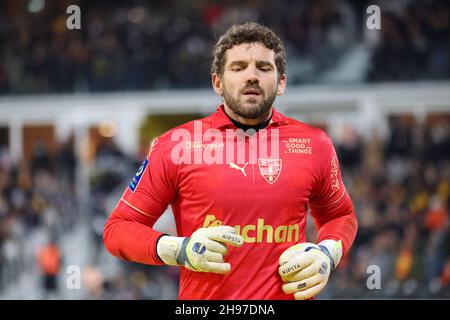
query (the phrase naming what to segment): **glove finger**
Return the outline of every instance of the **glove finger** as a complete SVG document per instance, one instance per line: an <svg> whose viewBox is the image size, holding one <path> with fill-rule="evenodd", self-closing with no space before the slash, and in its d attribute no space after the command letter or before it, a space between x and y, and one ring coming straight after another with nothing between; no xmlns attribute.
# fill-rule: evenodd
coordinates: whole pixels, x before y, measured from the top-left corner
<svg viewBox="0 0 450 320"><path fill-rule="evenodd" d="M304 291L318 284L322 281L324 281L321 275L317 274L309 278L300 281L296 281L283 284L282 288L283 292L287 294L291 294L300 291Z"/></svg>
<svg viewBox="0 0 450 320"><path fill-rule="evenodd" d="M294 293L294 298L297 300L303 300L311 298L319 294L325 286L326 284L326 282L322 282L308 289Z"/></svg>
<svg viewBox="0 0 450 320"><path fill-rule="evenodd" d="M214 273L225 274L231 271L231 267L230 263L226 263L210 262L206 262L205 264L205 268L203 271Z"/></svg>
<svg viewBox="0 0 450 320"><path fill-rule="evenodd" d="M329 269L327 264L322 261L319 260L314 262L310 265L302 270L298 271L299 272L289 274L288 276L282 277L283 281L287 282L300 281L311 277L317 274L321 274L323 275L327 273L327 268Z"/></svg>
<svg viewBox="0 0 450 320"><path fill-rule="evenodd" d="M215 226L211 227L203 228L205 236L206 234L209 238L209 236L219 233L224 233L229 232L227 233L232 233L236 234L236 228L231 226L226 225L222 225L220 226Z"/></svg>
<svg viewBox="0 0 450 320"><path fill-rule="evenodd" d="M306 268L315 262L317 258L313 253L309 252L302 252L291 258L288 262L284 264L279 267L279 273L282 279L288 279L292 275ZM311 275L307 277L313 276Z"/></svg>
<svg viewBox="0 0 450 320"><path fill-rule="evenodd" d="M206 228L206 230L205 235L210 239L229 244L237 247L241 246L244 242L244 241L243 237L237 234L235 228L230 226L217 226L219 227L214 227Z"/></svg>
<svg viewBox="0 0 450 320"><path fill-rule="evenodd" d="M217 240L220 241L221 241L231 245L235 247L239 247L243 245L244 244L244 240L242 236L234 233L224 233L222 236L222 240Z"/></svg>
<svg viewBox="0 0 450 320"><path fill-rule="evenodd" d="M217 262L221 263L224 262L224 258L222 254L208 250L206 250L205 255L206 260L209 262Z"/></svg>
<svg viewBox="0 0 450 320"><path fill-rule="evenodd" d="M303 244L297 244L286 249L280 256L279 261L279 265L282 265L286 263L293 257L305 251L302 249Z"/></svg>
<svg viewBox="0 0 450 320"><path fill-rule="evenodd" d="M202 242L206 247L209 251L216 252L220 254L224 255L227 253L228 249L225 245L219 242L211 240L207 238L203 238L205 239L202 239Z"/></svg>
<svg viewBox="0 0 450 320"><path fill-rule="evenodd" d="M223 256L217 253L206 250L203 254L194 256L186 263L185 267L193 271L200 272L226 273L230 271L231 267L229 263L223 263ZM219 261L213 261L217 259Z"/></svg>
<svg viewBox="0 0 450 320"><path fill-rule="evenodd" d="M320 274L321 276L328 275L329 273L329 265L325 264L327 263L323 261L315 261L314 263L300 271L296 273L290 274L289 276L282 278L284 282L300 281L306 279L307 279L317 274Z"/></svg>

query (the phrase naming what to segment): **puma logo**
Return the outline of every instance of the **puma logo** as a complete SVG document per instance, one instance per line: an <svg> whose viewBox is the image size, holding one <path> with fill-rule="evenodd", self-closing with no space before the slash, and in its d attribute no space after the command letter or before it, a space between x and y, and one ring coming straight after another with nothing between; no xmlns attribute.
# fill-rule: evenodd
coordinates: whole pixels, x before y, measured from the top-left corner
<svg viewBox="0 0 450 320"><path fill-rule="evenodd" d="M242 167L241 167L236 164L232 162L229 163L229 168L237 169L237 170L241 171L244 176L247 177L246 172L245 174L245 169L248 164L248 162Z"/></svg>

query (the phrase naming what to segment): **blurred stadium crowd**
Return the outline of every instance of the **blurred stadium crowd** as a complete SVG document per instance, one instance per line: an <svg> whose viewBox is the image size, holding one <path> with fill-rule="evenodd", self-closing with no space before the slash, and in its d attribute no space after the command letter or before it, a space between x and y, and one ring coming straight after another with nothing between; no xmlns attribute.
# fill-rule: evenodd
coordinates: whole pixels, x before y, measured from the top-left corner
<svg viewBox="0 0 450 320"><path fill-rule="evenodd" d="M287 47L289 84L325 82L325 75L337 67L340 61L357 48L365 47L369 57L364 63L354 64L358 59L349 59L351 72L361 69L353 80L335 78L340 84L344 81L385 81L443 79L450 77L449 24L450 2L437 0L399 1L378 1L382 12L382 29L372 34L366 28L367 6L378 2L349 0L328 1L324 0L306 1L283 0L279 1L193 1L172 0L168 1L67 1L30 0L26 1L3 1L0 8L0 93L88 92L93 91L138 90L153 88L192 88L209 86L210 51L217 37L231 23L252 20L269 25L280 34ZM66 7L77 3L82 9L82 28L76 32L66 29Z"/></svg>
<svg viewBox="0 0 450 320"><path fill-rule="evenodd" d="M50 151L39 140L36 144L30 162L22 161L17 164L13 163L6 147L0 145L0 297L34 299L96 299L175 299L177 295L178 271L173 269L156 268L130 263L122 263L105 252L102 241L103 225L108 214L105 202L115 188L123 189L138 164L137 159L128 159L108 138L99 144L94 161L93 172L90 177L90 197L86 212L79 213L76 196L76 162L73 139L70 139L55 151ZM82 285L84 289L81 296L68 293L66 287L68 260L72 254L82 259L78 260L70 260L82 268ZM16 286L24 275L33 277L24 287L30 291L11 294L7 291ZM100 259L107 254L110 263L120 263L119 271L108 277L108 266L104 269ZM77 248L64 246L62 242L69 233L74 233ZM87 233L75 233L77 226L87 229ZM76 237L84 237L87 247Z"/></svg>
<svg viewBox="0 0 450 320"><path fill-rule="evenodd" d="M77 219L77 210L76 200L73 196L74 192L74 179L75 159L70 145L63 145L56 155L51 155L44 144L38 142L34 147L32 160L29 164L24 160L19 163L13 163L6 147L0 144L0 293L9 285L17 281L23 272L37 268L40 245L56 242L61 235L71 230ZM52 267L51 273L56 273L58 268ZM44 243L33 243L42 239ZM44 239L40 235L45 235Z"/></svg>
<svg viewBox="0 0 450 320"><path fill-rule="evenodd" d="M432 124L414 124L406 119L392 119L390 126L390 136L385 142L373 136L364 144L350 130L344 131L343 139L337 150L343 171L343 177L354 204L359 223L359 230L351 253L332 277L329 294L336 298L372 297L377 298L438 298L450 298L450 227L448 210L450 202L450 118L444 119ZM366 281L373 272L367 269L371 264L380 267L381 283L381 290L367 290Z"/></svg>

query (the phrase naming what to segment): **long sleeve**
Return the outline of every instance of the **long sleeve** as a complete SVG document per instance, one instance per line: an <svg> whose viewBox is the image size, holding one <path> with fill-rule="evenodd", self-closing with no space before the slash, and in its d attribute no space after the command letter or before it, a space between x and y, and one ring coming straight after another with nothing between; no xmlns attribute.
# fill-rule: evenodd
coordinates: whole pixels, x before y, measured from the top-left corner
<svg viewBox="0 0 450 320"><path fill-rule="evenodd" d="M338 159L333 145L329 137L326 150L328 155L320 171L320 177L317 181L313 196L310 200L311 215L318 230L318 242L328 239L336 240L342 240L344 254L349 250L355 238L358 228L358 224L351 199L344 186L341 175Z"/></svg>

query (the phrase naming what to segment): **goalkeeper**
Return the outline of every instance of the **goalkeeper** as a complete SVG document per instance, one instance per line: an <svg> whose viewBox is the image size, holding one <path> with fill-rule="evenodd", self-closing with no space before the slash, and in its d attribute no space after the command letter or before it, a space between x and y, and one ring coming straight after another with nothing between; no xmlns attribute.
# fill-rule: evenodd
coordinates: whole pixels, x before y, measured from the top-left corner
<svg viewBox="0 0 450 320"><path fill-rule="evenodd" d="M232 27L220 37L214 49L211 73L212 86L223 102L214 113L202 119L187 123L171 130L159 137L105 224L104 233L104 244L111 254L125 260L151 265L181 266L180 276L179 299L311 299L325 289L331 273L351 247L357 231L357 222L351 200L342 181L338 160L332 141L323 131L281 114L273 105L276 97L284 93L286 82L284 45L273 31L254 22ZM178 236L163 234L153 229L155 223L170 204L173 212ZM309 211L318 230L318 239L313 243L307 241L305 231ZM245 133L243 144L236 144L234 139L229 139L229 131L236 132L237 141ZM214 155L215 161L191 161Z"/></svg>

